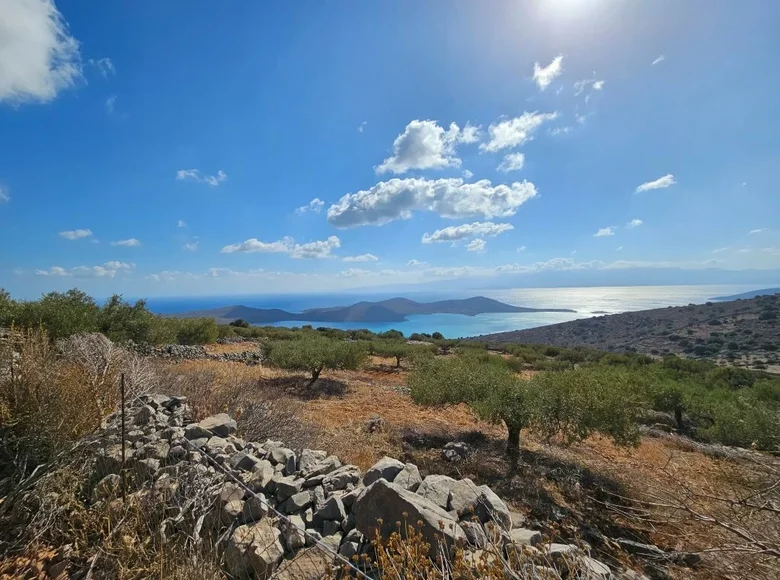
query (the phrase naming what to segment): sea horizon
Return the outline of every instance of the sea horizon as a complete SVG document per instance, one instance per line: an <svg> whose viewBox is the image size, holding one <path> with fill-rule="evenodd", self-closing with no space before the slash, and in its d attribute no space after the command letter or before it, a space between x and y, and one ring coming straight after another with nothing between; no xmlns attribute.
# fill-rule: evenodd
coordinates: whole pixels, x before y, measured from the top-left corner
<svg viewBox="0 0 780 580"><path fill-rule="evenodd" d="M376 293L354 292L307 294L273 294L160 297L146 299L148 308L158 314L173 314L195 310L203 310L238 304L256 308L277 308L293 312L301 312L307 309L350 305L362 301L378 301L400 296L422 302L484 296L517 306L536 308L567 308L576 312L540 312L483 314L475 316L440 314L408 316L406 321L382 323L352 322L281 321L268 326L300 327L309 324L315 327L324 326L348 330L366 328L377 333L392 329L399 330L405 334L441 332L446 338L456 338L531 328L599 315L703 303L719 296L736 294L763 288L756 285L665 285L661 286L611 286L493 289L443 292L384 292Z"/></svg>

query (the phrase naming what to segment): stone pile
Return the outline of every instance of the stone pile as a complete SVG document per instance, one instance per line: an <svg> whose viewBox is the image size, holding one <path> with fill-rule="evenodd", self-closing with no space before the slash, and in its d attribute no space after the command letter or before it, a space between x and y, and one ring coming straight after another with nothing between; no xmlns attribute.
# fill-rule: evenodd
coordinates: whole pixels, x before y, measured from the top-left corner
<svg viewBox="0 0 780 580"><path fill-rule="evenodd" d="M385 456L363 474L359 468L321 450L292 450L279 441L247 442L237 435L237 423L225 413L193 423L185 398L162 395L146 395L126 411L124 478L130 472L131 489L160 490L177 486L176 477L200 478L207 501L195 533L222 538L223 561L228 573L237 578L317 578L369 552L376 531L385 537L397 530L397 521L414 525L431 546L431 557L440 544L464 546L474 558L491 543L507 553L513 550L540 555L551 562L564 555L588 573L577 578L642 578L634 573L616 571L584 554L576 545L543 544L540 532L523 528L524 517L512 512L488 486L440 475L422 476L417 466ZM97 453L96 469L101 470L92 494L93 501L107 501L116 495L123 470L120 417L116 414L107 421Z"/></svg>
<svg viewBox="0 0 780 580"><path fill-rule="evenodd" d="M212 360L222 362L240 362L252 365L262 363L262 354L260 350L249 350L240 352L222 353L210 353L201 345L187 345L173 344L157 346L147 343L135 343L131 341L126 344L127 348L140 355L177 361L188 360Z"/></svg>

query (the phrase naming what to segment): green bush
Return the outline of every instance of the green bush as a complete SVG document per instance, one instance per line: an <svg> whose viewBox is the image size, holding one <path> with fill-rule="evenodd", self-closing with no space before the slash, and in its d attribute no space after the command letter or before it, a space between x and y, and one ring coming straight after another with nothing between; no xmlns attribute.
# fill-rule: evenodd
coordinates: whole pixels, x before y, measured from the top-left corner
<svg viewBox="0 0 780 580"><path fill-rule="evenodd" d="M313 336L304 336L295 340L279 340L268 343L265 348L265 356L268 363L272 366L287 370L308 372L312 375L309 385L314 385L323 369L343 370L355 370L364 362L367 353L364 345L360 343L351 341L339 341L315 335Z"/></svg>

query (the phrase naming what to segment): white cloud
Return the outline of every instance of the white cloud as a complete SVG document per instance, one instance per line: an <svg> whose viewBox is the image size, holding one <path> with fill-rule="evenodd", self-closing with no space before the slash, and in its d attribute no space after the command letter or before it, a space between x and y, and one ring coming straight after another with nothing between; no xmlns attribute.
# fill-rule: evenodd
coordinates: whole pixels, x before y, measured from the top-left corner
<svg viewBox="0 0 780 580"><path fill-rule="evenodd" d="M182 220L178 220L177 227L180 228L186 228L187 226L186 222Z"/></svg>
<svg viewBox="0 0 780 580"><path fill-rule="evenodd" d="M366 225L382 225L398 219L409 219L415 211L431 211L448 218L460 218L482 215L487 218L513 216L520 206L537 195L534 184L526 180L508 185L503 184L492 186L490 180L481 180L474 183L465 183L462 179L454 178L431 180L421 178L395 179L381 182L369 189L345 195L328 209L327 216L328 222L337 227L344 228Z"/></svg>
<svg viewBox="0 0 780 580"><path fill-rule="evenodd" d="M618 246L620 247L617 247L616 251L621 251L623 250L623 246Z"/></svg>
<svg viewBox="0 0 780 580"><path fill-rule="evenodd" d="M10 196L4 188L0 186L0 203L6 203L10 201Z"/></svg>
<svg viewBox="0 0 780 580"><path fill-rule="evenodd" d="M222 248L221 253L241 253L245 252L284 253L295 259L316 259L332 257L331 251L340 247L340 239L335 236L331 236L326 240L316 241L298 245L292 237L286 237L274 242L266 243L253 238L240 243L226 246Z"/></svg>
<svg viewBox="0 0 780 580"><path fill-rule="evenodd" d="M574 95L578 96L588 89L599 91L603 89L605 82L604 80L597 80L595 77L590 79L585 79L574 82Z"/></svg>
<svg viewBox="0 0 780 580"><path fill-rule="evenodd" d="M615 235L615 230L614 226L609 226L611 227L600 228L594 235L594 237L602 237L611 236Z"/></svg>
<svg viewBox="0 0 780 580"><path fill-rule="evenodd" d="M59 236L65 239L70 240L75 240L92 236L92 231L88 229L75 229L77 230L65 231L59 232Z"/></svg>
<svg viewBox="0 0 780 580"><path fill-rule="evenodd" d="M466 169L465 168L462 172L462 177L467 180L472 178L474 174L470 170Z"/></svg>
<svg viewBox="0 0 780 580"><path fill-rule="evenodd" d="M102 265L89 267L85 266L78 266L68 270L58 266L54 266L47 270L35 270L35 274L39 276L68 277L68 276L82 278L107 277L113 278L118 272L125 271L131 271L135 265L117 261L109 261Z"/></svg>
<svg viewBox="0 0 780 580"><path fill-rule="evenodd" d="M568 126L564 126L560 127L556 127L548 131L551 135L556 136L568 133L572 131L574 127Z"/></svg>
<svg viewBox="0 0 780 580"><path fill-rule="evenodd" d="M360 123L360 124L357 128L358 132L362 133L363 132L366 125L367 124L366 121L364 121Z"/></svg>
<svg viewBox="0 0 780 580"><path fill-rule="evenodd" d="M297 214L302 214L307 212L311 212L319 214L323 208L326 203L318 198L314 198L306 205L300 207L295 210Z"/></svg>
<svg viewBox="0 0 780 580"><path fill-rule="evenodd" d="M523 168L525 160L525 157L523 153L511 153L506 155L497 168L498 171L506 172L519 170Z"/></svg>
<svg viewBox="0 0 780 580"><path fill-rule="evenodd" d="M540 90L545 90L563 71L563 54L555 57L551 63L545 67L541 67L538 61L534 63L533 78Z"/></svg>
<svg viewBox="0 0 780 580"><path fill-rule="evenodd" d="M659 64L665 60L665 56L662 54L663 55L659 55L656 59L652 61L651 66L655 66L655 65Z"/></svg>
<svg viewBox="0 0 780 580"><path fill-rule="evenodd" d="M721 247L723 248L719 248L712 251L712 253L716 254L719 253L727 252L732 250L732 247Z"/></svg>
<svg viewBox="0 0 780 580"><path fill-rule="evenodd" d="M482 239L477 238L472 240L467 244L466 249L467 251L481 253L485 251L486 246L486 242Z"/></svg>
<svg viewBox="0 0 780 580"><path fill-rule="evenodd" d="M343 262L363 262L378 261L379 259L378 257L369 253L353 256L347 256L343 258Z"/></svg>
<svg viewBox="0 0 780 580"><path fill-rule="evenodd" d="M457 226L451 226L437 230L432 234L425 233L422 237L422 243L453 242L477 236L482 237L492 237L514 229L514 225L506 223L480 222L475 222L471 224L464 224Z"/></svg>
<svg viewBox="0 0 780 580"><path fill-rule="evenodd" d="M574 270L589 269L597 267L602 263L597 261L587 262L576 262L571 258L553 258L543 262L537 262L529 265L513 264L500 265L493 270L497 273L512 273L510 274L534 273L542 271L559 270Z"/></svg>
<svg viewBox="0 0 780 580"><path fill-rule="evenodd" d="M503 118L497 122L491 124L487 129L491 140L480 145L481 150L489 152L495 152L503 149L516 147L525 143L533 138L533 134L546 122L553 120L559 115L555 112L551 113L525 112L521 116L513 118Z"/></svg>
<svg viewBox="0 0 780 580"><path fill-rule="evenodd" d="M653 181L643 183L636 188L635 192L639 193L651 190L667 188L676 183L675 177L671 174L668 174L664 176Z"/></svg>
<svg viewBox="0 0 780 580"><path fill-rule="evenodd" d="M642 225L643 225L643 220L635 218L626 224L626 228L631 229L638 227Z"/></svg>
<svg viewBox="0 0 780 580"><path fill-rule="evenodd" d="M107 57L105 57L98 59L89 59L88 64L96 68L104 78L109 78L107 77L116 73L115 67L111 59Z"/></svg>
<svg viewBox="0 0 780 580"><path fill-rule="evenodd" d="M141 243L138 239L132 238L128 239L111 242L111 246L134 247L141 246Z"/></svg>
<svg viewBox="0 0 780 580"><path fill-rule="evenodd" d="M403 174L410 170L437 169L460 166L461 160L455 156L457 143L475 143L479 138L479 128L467 124L462 131L456 123L451 123L447 131L432 120L413 120L406 127L403 133L397 136L393 144L393 154L374 169L379 174L390 172L397 174Z"/></svg>
<svg viewBox="0 0 780 580"><path fill-rule="evenodd" d="M176 171L176 180L188 180L206 183L211 186L217 186L221 183L227 180L227 174L220 169L216 175L201 175L199 169L186 169Z"/></svg>
<svg viewBox="0 0 780 580"><path fill-rule="evenodd" d="M350 268L340 272L338 276L345 277L355 277L366 276L372 274L372 272L368 270L356 268Z"/></svg>
<svg viewBox="0 0 780 580"><path fill-rule="evenodd" d="M52 0L0 0L0 88L0 102L7 101L13 104L32 102L46 103L52 101L59 92L75 85L82 75L78 42L69 33L68 26Z"/></svg>
<svg viewBox="0 0 780 580"><path fill-rule="evenodd" d="M196 251L198 248L199 242L191 242L183 245L183 249L189 251Z"/></svg>
<svg viewBox="0 0 780 580"><path fill-rule="evenodd" d="M522 246L517 248L517 252L525 252L527 248L526 246Z"/></svg>
<svg viewBox="0 0 780 580"><path fill-rule="evenodd" d="M426 267L429 265L428 262L422 261L415 259L411 259L407 264L408 267L418 268L421 267Z"/></svg>
<svg viewBox="0 0 780 580"><path fill-rule="evenodd" d="M115 104L117 97L116 95L112 95L107 98L107 99L105 103L105 107L108 114L113 114L115 110Z"/></svg>
<svg viewBox="0 0 780 580"><path fill-rule="evenodd" d="M749 234L750 235L759 234L768 231L768 228L758 228L750 231Z"/></svg>

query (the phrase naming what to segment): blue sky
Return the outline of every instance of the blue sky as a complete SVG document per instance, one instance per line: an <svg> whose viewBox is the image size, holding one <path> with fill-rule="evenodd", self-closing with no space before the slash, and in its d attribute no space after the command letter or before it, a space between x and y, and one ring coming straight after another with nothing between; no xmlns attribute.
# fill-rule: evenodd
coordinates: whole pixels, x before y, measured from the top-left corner
<svg viewBox="0 0 780 580"><path fill-rule="evenodd" d="M780 4L772 2L737 3L723 0L560 0L465 2L257 2L232 5L202 1L106 2L0 0L0 199L0 285L21 297L76 286L101 296L117 291L133 296L320 291L433 283L463 285L532 285L541 273L564 272L568 283L631 280L633 273L683 269L694 283L707 268L745 272L728 280L750 282L758 269L771 278L780 266L780 202L776 176L780 152L777 107Z"/></svg>

